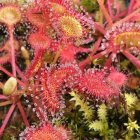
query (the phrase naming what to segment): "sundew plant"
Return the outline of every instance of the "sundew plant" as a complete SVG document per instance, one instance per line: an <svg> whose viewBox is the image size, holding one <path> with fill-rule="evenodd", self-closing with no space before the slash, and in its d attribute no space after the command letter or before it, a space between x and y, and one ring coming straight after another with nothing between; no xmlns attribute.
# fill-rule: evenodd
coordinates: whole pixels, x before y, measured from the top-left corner
<svg viewBox="0 0 140 140"><path fill-rule="evenodd" d="M140 0L1 0L0 3L0 140L140 140Z"/></svg>

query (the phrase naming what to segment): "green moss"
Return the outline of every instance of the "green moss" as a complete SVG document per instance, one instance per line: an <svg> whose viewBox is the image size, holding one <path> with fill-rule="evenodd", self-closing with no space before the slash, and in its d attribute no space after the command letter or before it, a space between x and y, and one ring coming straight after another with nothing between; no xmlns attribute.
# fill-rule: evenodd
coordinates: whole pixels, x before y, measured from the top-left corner
<svg viewBox="0 0 140 140"><path fill-rule="evenodd" d="M81 3L84 8L89 12L93 12L93 11L98 9L99 7L96 1L97 0L81 0Z"/></svg>

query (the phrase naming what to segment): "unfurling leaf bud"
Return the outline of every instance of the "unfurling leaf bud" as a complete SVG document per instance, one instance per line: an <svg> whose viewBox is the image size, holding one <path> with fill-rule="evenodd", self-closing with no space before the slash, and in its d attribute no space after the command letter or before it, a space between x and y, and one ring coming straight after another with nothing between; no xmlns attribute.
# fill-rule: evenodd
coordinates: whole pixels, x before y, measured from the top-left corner
<svg viewBox="0 0 140 140"><path fill-rule="evenodd" d="M25 59L29 59L30 55L29 57L29 52L27 51L28 50L23 47L21 47L21 51L22 55Z"/></svg>
<svg viewBox="0 0 140 140"><path fill-rule="evenodd" d="M15 90L17 86L17 81L14 77L10 77L6 82L4 85L3 90L3 94L9 96L7 95L11 95Z"/></svg>

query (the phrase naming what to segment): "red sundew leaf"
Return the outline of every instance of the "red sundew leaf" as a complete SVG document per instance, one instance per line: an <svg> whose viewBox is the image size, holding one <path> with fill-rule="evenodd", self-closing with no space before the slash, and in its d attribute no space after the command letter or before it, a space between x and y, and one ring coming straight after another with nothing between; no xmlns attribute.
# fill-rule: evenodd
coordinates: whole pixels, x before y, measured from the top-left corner
<svg viewBox="0 0 140 140"><path fill-rule="evenodd" d="M75 55L79 52L91 52L89 51L91 50L80 47L77 47L73 45L67 45L66 47L62 49L60 56L61 56L61 63L68 62L73 62L75 59Z"/></svg>
<svg viewBox="0 0 140 140"><path fill-rule="evenodd" d="M36 87L36 88L41 87L39 93L36 94L36 96L38 96L42 103L44 107L43 111L47 110L49 114L59 113L64 106L62 100L63 88L65 84L66 88L73 88L76 83L76 79L79 75L80 71L76 65L74 64L64 64L66 65L61 65L58 67L54 66L50 68L46 69L47 68L41 68L39 72L38 73L37 78L40 82L39 83Z"/></svg>
<svg viewBox="0 0 140 140"><path fill-rule="evenodd" d="M8 25L13 25L20 21L21 19L21 12L19 8L19 7L11 5L9 5L7 6L1 7L0 10L0 21L6 23Z"/></svg>
<svg viewBox="0 0 140 140"><path fill-rule="evenodd" d="M41 97L43 106L46 107L49 113L56 112L60 109L61 104L60 99L60 95L57 94L56 90L51 90L48 85L47 82L48 78L47 71L43 70L41 72L41 77L40 75L42 89L43 89L41 94L39 96ZM51 82L50 84L52 84Z"/></svg>
<svg viewBox="0 0 140 140"><path fill-rule="evenodd" d="M115 85L113 88L111 84L109 85L106 80L105 78L106 74L104 71L95 71L91 69L91 70L86 71L79 79L79 85L80 91L82 91L86 93L88 95L92 97L99 98L99 99L108 100L112 98L115 98L113 97L119 95L119 90L120 92L118 85Z"/></svg>
<svg viewBox="0 0 140 140"><path fill-rule="evenodd" d="M127 79L126 75L121 72L118 72L118 71L114 69L115 70L111 70L109 75L108 75L106 79L110 84L112 84L110 83L115 84L119 87L121 87L125 85L127 81Z"/></svg>
<svg viewBox="0 0 140 140"><path fill-rule="evenodd" d="M66 63L63 65L63 64L59 67L55 69L52 69L49 75L50 75L48 84L51 83L50 86L50 88L53 84L54 85L52 89L58 90L56 89L62 85L62 84L66 82L68 84L73 84L74 80L75 82L75 78L76 78L81 74L81 70L79 68L76 64L72 64Z"/></svg>
<svg viewBox="0 0 140 140"><path fill-rule="evenodd" d="M140 49L140 25L137 23L129 22L125 22L127 23L121 23L117 25L114 26L107 31L105 35L105 39L103 39L103 43L101 45L101 49L106 51L106 50L110 49L111 53L112 51L113 56L111 60L111 61L115 61L116 59L116 55L119 53L121 53L127 57L136 67L140 67L140 61L132 55L131 54L128 50L135 47L139 49Z"/></svg>
<svg viewBox="0 0 140 140"><path fill-rule="evenodd" d="M62 130L62 127L54 127L50 124L44 124L35 128L31 127L25 129L25 131L20 134L20 139L22 140L26 139L27 140L55 140L53 139L60 140L69 140L70 138L68 132L63 128Z"/></svg>
<svg viewBox="0 0 140 140"><path fill-rule="evenodd" d="M55 1L50 1L48 5L47 6L50 11L50 20L53 28L57 34L57 36L56 40L60 41L61 42L68 42L76 44L77 43L82 44L91 42L93 39L91 35L93 32L94 34L94 23L90 16L86 14L84 10L82 8L78 10L73 6L73 2L67 1L68 0L61 1L57 1L53 0Z"/></svg>
<svg viewBox="0 0 140 140"><path fill-rule="evenodd" d="M27 17L30 22L38 27L44 27L45 29L45 24L46 26L49 22L49 20L45 17L44 16L41 12L37 11L39 12L36 11L35 13L34 9L28 9L28 11L26 13Z"/></svg>
<svg viewBox="0 0 140 140"><path fill-rule="evenodd" d="M110 47L114 48L112 47L117 47L119 50L119 46L122 50L123 46L125 49L125 47L129 48L134 47L134 46L139 48L140 46L140 37L139 39L140 33L140 25L136 23L129 22L127 23L123 23L113 27L109 30L107 31L105 36L106 40L107 41L103 41L106 43L102 43L102 46L105 48Z"/></svg>
<svg viewBox="0 0 140 140"><path fill-rule="evenodd" d="M48 49L50 46L50 40L47 36L43 35L40 33L33 33L35 34L31 34L28 39L29 43L31 44L34 49L42 48L43 49Z"/></svg>

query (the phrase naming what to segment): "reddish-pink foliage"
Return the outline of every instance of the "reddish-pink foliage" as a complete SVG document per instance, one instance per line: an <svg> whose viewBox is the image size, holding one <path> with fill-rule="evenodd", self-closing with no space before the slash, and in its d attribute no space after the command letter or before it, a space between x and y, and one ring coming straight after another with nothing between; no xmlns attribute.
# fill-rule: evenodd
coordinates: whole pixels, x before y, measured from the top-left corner
<svg viewBox="0 0 140 140"><path fill-rule="evenodd" d="M28 40L31 45L34 49L43 48L41 49L46 49L50 47L50 40L47 36L43 35L40 33L35 33L30 35Z"/></svg>
<svg viewBox="0 0 140 140"><path fill-rule="evenodd" d="M84 73L79 79L79 86L80 90L89 95L90 96L97 98L106 100L110 100L111 99L115 97L113 96L118 96L120 91L120 86L123 86L117 83L113 83L113 84L108 82L108 80L106 78L107 74L106 71L103 70L99 71L92 69L90 69ZM110 72L111 76L113 73L111 74Z"/></svg>
<svg viewBox="0 0 140 140"><path fill-rule="evenodd" d="M62 88L71 88L75 86L77 81L78 81L77 79L80 73L80 70L77 65L73 64L64 64L57 67L56 66L52 66L52 67L47 69L42 67L38 73L38 78L40 82L41 85L38 85L36 88L40 87L40 92L35 96L39 96L39 100L40 98L42 102L45 110L48 109L46 110L50 113L54 113L59 112L64 105L63 106L62 98L63 90L66 90Z"/></svg>
<svg viewBox="0 0 140 140"><path fill-rule="evenodd" d="M73 45L68 45L63 49L62 50L60 55L61 57L61 63L68 62L73 62L75 59L75 55L79 52L91 52L89 51L91 50L80 47L77 47Z"/></svg>
<svg viewBox="0 0 140 140"><path fill-rule="evenodd" d="M57 92L57 90L56 90L54 85L52 85L51 84L53 83L49 83L52 86L51 87L51 89L48 84L48 76L48 75L46 70L44 69L42 69L40 73L41 75L40 74L41 88L41 92L43 92L38 94L40 95L38 95L42 101L42 103L45 111L46 110L46 108L49 113L57 112L61 107L61 103L60 96Z"/></svg>
<svg viewBox="0 0 140 140"><path fill-rule="evenodd" d="M122 53L138 68L140 68L140 62L138 58L131 54L130 49L134 48L135 51L135 48L140 48L140 25L137 23L127 22L129 23L122 23L112 27L111 29L107 31L105 35L105 39L103 39L103 43L101 45L101 49L104 50L103 53L101 52L102 55L106 55L110 53L110 52L112 53L112 57L110 57L110 61L115 61L118 53Z"/></svg>
<svg viewBox="0 0 140 140"><path fill-rule="evenodd" d="M44 124L35 128L33 127L26 128L20 135L20 140L55 140L53 139L60 140L69 140L69 138L70 138L68 133L66 129L65 128L61 126L59 127L55 127L50 124Z"/></svg>
<svg viewBox="0 0 140 140"><path fill-rule="evenodd" d="M79 42L81 44L88 43L92 41L94 39L91 36L91 31L93 34L94 30L94 23L90 16L85 12L83 8L79 9L79 12L75 7L74 9L73 3L68 0L59 1L55 0L51 1L50 0L48 5L47 3L48 10L49 8L51 11L50 18L53 29L56 31L57 35L57 39L60 41L64 41L72 43L76 43ZM82 36L80 37L74 36L74 35L70 37L65 34L61 29L61 25L62 27L60 20L62 17L66 17L72 19L73 19L78 22L79 22L80 26L80 27L76 25L75 26L77 26L77 28L76 30L79 31L79 29L82 30ZM69 31L72 30L69 23L67 23L66 28L68 28ZM58 8L55 8L55 5L56 3ZM77 33L75 30L75 36ZM59 12L58 10L59 8ZM69 22L68 20L67 22ZM47 14L48 16L48 13ZM72 22L71 23L72 25ZM73 26L74 27L74 24Z"/></svg>
<svg viewBox="0 0 140 140"><path fill-rule="evenodd" d="M126 22L128 23L124 23L114 26L106 32L105 36L105 40L104 38L102 45L100 46L105 49L106 48L110 48L114 49L113 48L117 50L122 51L126 49L134 47L138 47L139 49L140 44L139 35L140 37L139 31L140 33L140 25L138 23ZM135 36L135 38L134 39L131 37Z"/></svg>
<svg viewBox="0 0 140 140"><path fill-rule="evenodd" d="M124 86L126 83L127 79L126 75L121 72L119 72L114 69L114 71L113 69L107 77L107 81L111 84L112 82L113 86L115 84L120 87Z"/></svg>
<svg viewBox="0 0 140 140"><path fill-rule="evenodd" d="M41 12L40 14L38 10L38 13L35 9L35 7L33 8L29 8L26 13L26 15L28 19L32 24L37 26L39 29L43 27L45 28L46 23L47 25L48 20L48 18L47 20Z"/></svg>

